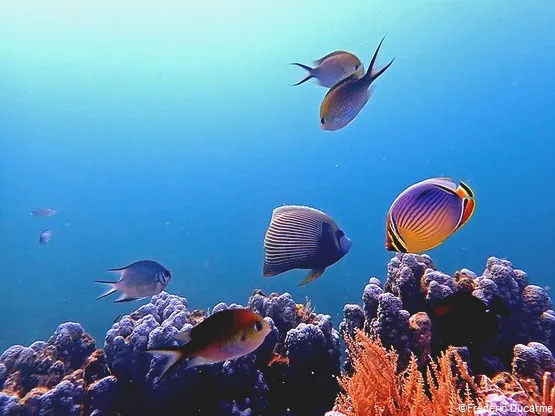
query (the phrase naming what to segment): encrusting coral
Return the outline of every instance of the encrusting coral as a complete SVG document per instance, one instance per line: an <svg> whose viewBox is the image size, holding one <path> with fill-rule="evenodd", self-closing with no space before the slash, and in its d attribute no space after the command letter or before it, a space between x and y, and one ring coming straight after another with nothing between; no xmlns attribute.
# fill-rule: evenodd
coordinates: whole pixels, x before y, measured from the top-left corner
<svg viewBox="0 0 555 416"><path fill-rule="evenodd" d="M85 413L87 408L113 410L116 404L117 378L110 374L103 351L95 347L94 341L83 329L80 324L68 322L59 326L47 342L38 341L27 347L16 345L9 348L0 356L0 416L64 415L79 416Z"/></svg>
<svg viewBox="0 0 555 416"><path fill-rule="evenodd" d="M146 348L177 345L172 336L204 319L202 313L189 311L187 299L162 292L129 316L125 316L109 330L106 336L105 349L110 367L119 381L118 409L123 415L131 414L135 416L157 414L182 415L185 409L189 414L217 416L222 415L252 416L259 415L286 415L319 416L332 406L339 389L336 379L340 372L340 350L339 333L332 328L331 316L313 313L310 305L297 305L288 293L267 295L257 290L248 301L248 306L267 320L273 329L261 346L253 353L232 361L184 370L178 368L162 380L158 380L164 359L143 354ZM220 303L213 308L212 313L229 308L241 308L241 305Z"/></svg>

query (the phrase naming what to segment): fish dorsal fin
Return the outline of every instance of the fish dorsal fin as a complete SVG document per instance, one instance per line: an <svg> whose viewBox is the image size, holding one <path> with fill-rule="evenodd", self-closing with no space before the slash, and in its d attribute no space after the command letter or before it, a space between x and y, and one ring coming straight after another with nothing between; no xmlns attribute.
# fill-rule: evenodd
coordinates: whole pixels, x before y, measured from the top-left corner
<svg viewBox="0 0 555 416"><path fill-rule="evenodd" d="M452 179L447 177L442 177L438 178L435 178L426 180L420 183L428 183L437 187L451 194L456 194L457 192L457 186L456 182Z"/></svg>
<svg viewBox="0 0 555 416"><path fill-rule="evenodd" d="M463 198L474 198L474 193L472 189L467 184L462 181L459 182L459 187L457 188L456 193Z"/></svg>
<svg viewBox="0 0 555 416"><path fill-rule="evenodd" d="M317 60L313 61L315 65L320 65L322 62L331 57L342 54L349 54L349 52L341 50L337 50L337 51L332 52Z"/></svg>
<svg viewBox="0 0 555 416"><path fill-rule="evenodd" d="M326 95L330 94L332 90L336 90L338 88L342 85L346 84L348 82L361 82L362 78L358 78L358 76L356 72L354 72L354 73L345 78L334 85L329 89Z"/></svg>
<svg viewBox="0 0 555 416"><path fill-rule="evenodd" d="M315 280L321 276L325 270L325 268L321 268L323 269L314 269L310 271L310 273L296 286L302 286L307 284Z"/></svg>
<svg viewBox="0 0 555 416"><path fill-rule="evenodd" d="M311 211L315 213L323 215L323 216L328 217L325 213L319 210L307 206L299 205L283 205L285 206L281 206L274 209L272 214L272 218L275 218L285 213L294 211L303 210Z"/></svg>
<svg viewBox="0 0 555 416"><path fill-rule="evenodd" d="M176 341L180 341L186 343L190 341L191 339L191 329L187 330L182 332L180 332L173 337Z"/></svg>

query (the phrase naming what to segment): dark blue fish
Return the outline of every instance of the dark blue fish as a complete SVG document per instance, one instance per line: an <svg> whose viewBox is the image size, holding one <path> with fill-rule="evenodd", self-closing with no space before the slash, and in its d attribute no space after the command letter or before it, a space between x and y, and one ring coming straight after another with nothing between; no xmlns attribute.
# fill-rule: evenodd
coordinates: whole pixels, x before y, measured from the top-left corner
<svg viewBox="0 0 555 416"><path fill-rule="evenodd" d="M311 269L311 271L298 286L304 285L320 277L326 268L334 264L347 254L351 246L351 241L339 227L333 219L323 212L306 206L283 206L274 209L269 227L266 232L264 240L265 256L263 270L264 277L274 276L295 269Z"/></svg>
<svg viewBox="0 0 555 416"><path fill-rule="evenodd" d="M493 298L489 307L481 300L470 293L464 292L457 292L446 297L432 309L431 316L435 342L443 348L450 346L478 346L495 339L499 332L499 323L497 315L504 316L509 316L510 312L501 299L497 297Z"/></svg>
<svg viewBox="0 0 555 416"><path fill-rule="evenodd" d="M32 210L30 214L33 216L40 217L51 217L57 214L59 210L55 209L47 208L40 208Z"/></svg>
<svg viewBox="0 0 555 416"><path fill-rule="evenodd" d="M51 240L52 236L52 231L49 229L47 229L42 232L39 237L39 243L42 245L44 245L48 244Z"/></svg>
<svg viewBox="0 0 555 416"><path fill-rule="evenodd" d="M155 295L163 291L171 278L171 273L164 267L155 261L147 260L141 260L122 268L110 269L107 270L120 273L120 278L118 282L104 281L95 281L98 283L105 284L110 286L109 290L98 297L97 300L107 296L117 291L121 291L122 295L114 302L126 302L143 299L149 296Z"/></svg>

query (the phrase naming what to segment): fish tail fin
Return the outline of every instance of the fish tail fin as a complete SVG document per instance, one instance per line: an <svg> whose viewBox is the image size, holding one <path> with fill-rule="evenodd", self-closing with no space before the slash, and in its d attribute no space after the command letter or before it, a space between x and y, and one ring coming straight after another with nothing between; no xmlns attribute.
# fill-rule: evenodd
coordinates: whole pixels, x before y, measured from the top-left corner
<svg viewBox="0 0 555 416"><path fill-rule="evenodd" d="M291 63L291 65L295 65L300 67L309 72L308 73L308 74L298 82L292 85L293 86L297 86L309 80L314 77L312 73L313 70L314 69L306 65L299 63Z"/></svg>
<svg viewBox="0 0 555 416"><path fill-rule="evenodd" d="M307 284L315 280L321 276L325 270L325 268L321 268L323 269L314 269L310 271L310 273L296 286L302 286Z"/></svg>
<svg viewBox="0 0 555 416"><path fill-rule="evenodd" d="M386 36L384 36L377 47L373 56L370 63L366 73L363 78L368 85L369 85L385 72L392 64L394 62L395 58L394 58L386 65L378 71L375 71L374 68L377 57L382 44Z"/></svg>
<svg viewBox="0 0 555 416"><path fill-rule="evenodd" d="M154 348L148 349L144 352L157 356L163 356L168 358L162 368L162 371L159 377L159 381L166 377L170 370L176 367L186 359L189 357L185 350L184 346L179 346L175 347Z"/></svg>
<svg viewBox="0 0 555 416"><path fill-rule="evenodd" d="M98 300L110 295L117 291L116 287L115 289L116 282L104 281L95 281L95 282L100 284L107 285L108 287L106 291L102 294L95 299Z"/></svg>
<svg viewBox="0 0 555 416"><path fill-rule="evenodd" d="M459 186L456 191L457 195L458 195L462 198L474 198L474 193L472 189L467 184L462 181L460 181Z"/></svg>
<svg viewBox="0 0 555 416"><path fill-rule="evenodd" d="M463 182L461 180L458 189L457 187L456 193L462 200L463 207L461 216L458 224L455 231L461 228L472 216L476 208L476 203L473 190L467 185Z"/></svg>

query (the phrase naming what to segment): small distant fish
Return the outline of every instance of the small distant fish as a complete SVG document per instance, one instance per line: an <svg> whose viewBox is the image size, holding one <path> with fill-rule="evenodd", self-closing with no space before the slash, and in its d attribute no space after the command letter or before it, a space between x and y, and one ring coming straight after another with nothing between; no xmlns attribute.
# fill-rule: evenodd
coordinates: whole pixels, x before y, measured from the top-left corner
<svg viewBox="0 0 555 416"><path fill-rule="evenodd" d="M113 321L114 325L116 323L121 319L122 315L123 314L119 314Z"/></svg>
<svg viewBox="0 0 555 416"><path fill-rule="evenodd" d="M496 339L499 331L499 322L497 316L510 316L509 310L500 298L493 297L490 308L480 299L467 292L457 292L446 297L433 309L431 316L433 331L437 343L443 348L450 346L478 346L489 341Z"/></svg>
<svg viewBox="0 0 555 416"><path fill-rule="evenodd" d="M333 219L323 212L306 206L297 206L291 205L279 207L273 210L269 227L265 233L264 244L265 256L264 260L263 273L266 277L274 276L295 269L312 269L299 285L304 285L320 277L326 268L336 263L349 252L351 241L339 227Z"/></svg>
<svg viewBox="0 0 555 416"><path fill-rule="evenodd" d="M183 345L176 347L154 348L145 351L150 354L167 356L168 358L160 377L161 380L170 369L174 368L186 359L189 358L186 368L215 363L238 358L254 351L260 346L271 329L269 323L260 316L249 309L230 309L217 312L209 316L190 330L173 336L177 341L187 342Z"/></svg>
<svg viewBox="0 0 555 416"><path fill-rule="evenodd" d="M37 217L51 217L55 215L60 211L56 209L46 208L37 208L39 209L35 209L30 212L30 215Z"/></svg>
<svg viewBox="0 0 555 416"><path fill-rule="evenodd" d="M318 66L314 68L300 63L291 63L304 69L309 72L304 78L294 85L295 86L302 84L312 78L317 79L319 85L330 88L349 76L353 75L358 79L364 75L364 67L358 57L351 53L340 50L331 53L315 61L314 64Z"/></svg>
<svg viewBox="0 0 555 416"><path fill-rule="evenodd" d="M50 243L52 236L53 232L49 229L47 229L42 232L39 237L39 242L41 245L45 245Z"/></svg>
<svg viewBox="0 0 555 416"><path fill-rule="evenodd" d="M370 63L369 67L364 76L357 78L356 74L351 75L333 86L326 94L320 108L320 127L324 130L334 131L343 128L356 118L371 96L370 85L392 65L394 58L384 67L375 73L374 68L376 59L384 38L383 37L378 46Z"/></svg>
<svg viewBox="0 0 555 416"><path fill-rule="evenodd" d="M432 178L410 186L395 199L388 212L386 222L386 249L390 251L418 253L437 247L458 230L471 218L475 209L474 191L462 181L458 184L451 178Z"/></svg>
<svg viewBox="0 0 555 416"><path fill-rule="evenodd" d="M113 302L126 302L143 299L149 296L155 295L163 291L171 278L171 273L164 267L155 261L147 260L141 260L122 268L112 269L106 270L120 273L120 280L116 282L106 281L95 281L98 283L109 285L110 289L98 297L97 300L105 297L117 291L121 291L122 295Z"/></svg>

